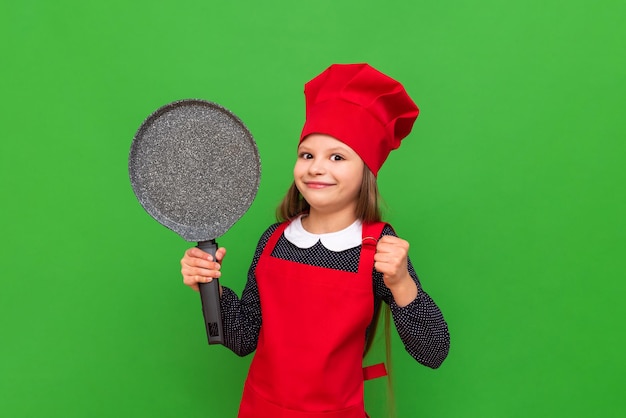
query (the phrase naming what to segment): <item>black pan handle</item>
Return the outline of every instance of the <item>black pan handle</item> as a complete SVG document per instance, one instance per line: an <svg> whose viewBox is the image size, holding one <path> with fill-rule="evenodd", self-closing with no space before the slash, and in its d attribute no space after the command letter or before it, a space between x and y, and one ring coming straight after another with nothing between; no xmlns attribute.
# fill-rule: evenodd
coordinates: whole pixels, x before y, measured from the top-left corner
<svg viewBox="0 0 626 418"><path fill-rule="evenodd" d="M210 283L200 283L199 286L203 313L209 344L224 344L222 318L220 306L219 285L219 280L215 277ZM214 260L216 259L217 244L215 240L204 241L198 242L197 247L206 252L212 255Z"/></svg>

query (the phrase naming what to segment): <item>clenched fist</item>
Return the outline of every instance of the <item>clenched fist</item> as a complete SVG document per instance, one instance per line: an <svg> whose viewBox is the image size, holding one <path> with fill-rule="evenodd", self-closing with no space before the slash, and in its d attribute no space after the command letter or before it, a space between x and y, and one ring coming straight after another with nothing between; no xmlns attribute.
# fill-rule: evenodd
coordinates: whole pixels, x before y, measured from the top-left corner
<svg viewBox="0 0 626 418"><path fill-rule="evenodd" d="M418 292L417 286L408 272L408 257L409 243L403 239L393 236L385 235L378 241L374 258L375 263L374 266L377 271L383 274L383 279L386 285L391 291L397 305L402 307L407 305L414 300Z"/></svg>

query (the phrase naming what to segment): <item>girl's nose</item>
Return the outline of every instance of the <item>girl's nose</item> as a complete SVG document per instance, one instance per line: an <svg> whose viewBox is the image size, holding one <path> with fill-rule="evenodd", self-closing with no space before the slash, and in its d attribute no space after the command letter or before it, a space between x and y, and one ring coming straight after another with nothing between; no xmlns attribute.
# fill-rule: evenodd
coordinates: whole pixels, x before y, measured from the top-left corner
<svg viewBox="0 0 626 418"><path fill-rule="evenodd" d="M325 171L324 162L317 159L312 159L309 168L310 173L316 175L323 174Z"/></svg>

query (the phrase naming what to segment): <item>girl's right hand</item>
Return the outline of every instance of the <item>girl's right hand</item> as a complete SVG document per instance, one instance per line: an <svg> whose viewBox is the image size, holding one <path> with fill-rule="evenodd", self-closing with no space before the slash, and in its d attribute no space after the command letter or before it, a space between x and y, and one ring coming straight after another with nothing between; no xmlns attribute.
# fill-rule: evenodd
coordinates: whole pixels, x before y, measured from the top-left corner
<svg viewBox="0 0 626 418"><path fill-rule="evenodd" d="M209 254L196 247L192 247L186 251L181 261L181 270L184 284L190 287L195 291L199 291L198 283L209 283L215 278L219 278L221 274L220 270L221 266L220 264L226 253L226 248L219 248L216 252L216 260Z"/></svg>

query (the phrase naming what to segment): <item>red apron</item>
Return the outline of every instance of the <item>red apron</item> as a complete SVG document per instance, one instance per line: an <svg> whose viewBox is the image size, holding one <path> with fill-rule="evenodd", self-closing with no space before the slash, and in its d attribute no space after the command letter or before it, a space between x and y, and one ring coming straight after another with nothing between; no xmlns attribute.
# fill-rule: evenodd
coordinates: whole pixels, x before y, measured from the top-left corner
<svg viewBox="0 0 626 418"><path fill-rule="evenodd" d="M385 223L363 224L363 241L358 272L354 273L307 265L272 257L271 253L288 223L282 223L271 236L257 264L256 277L261 303L262 323L255 355L252 361L245 385L238 418L366 418L363 395L364 377L379 377L380 367L371 375L372 369L364 370L362 364L366 330L372 319L374 303L372 273L376 244Z"/></svg>

